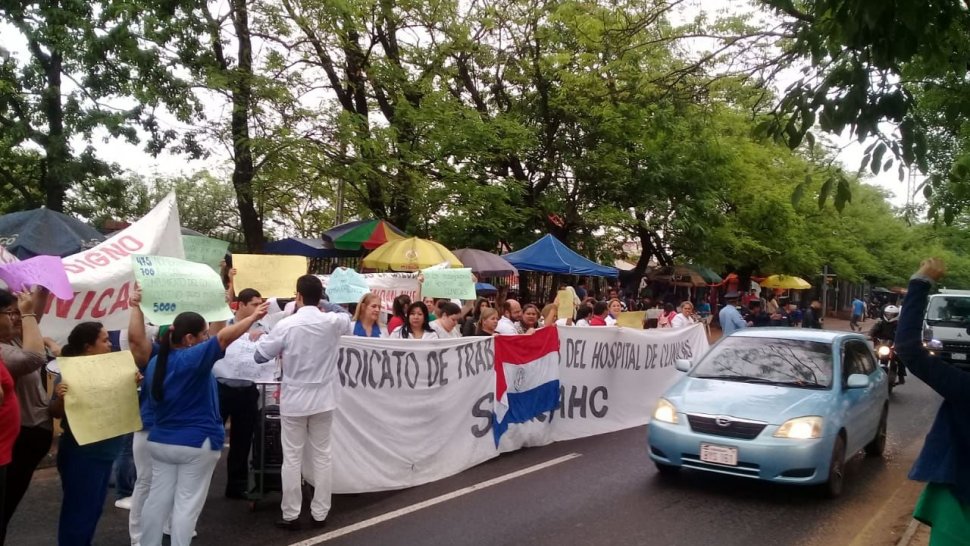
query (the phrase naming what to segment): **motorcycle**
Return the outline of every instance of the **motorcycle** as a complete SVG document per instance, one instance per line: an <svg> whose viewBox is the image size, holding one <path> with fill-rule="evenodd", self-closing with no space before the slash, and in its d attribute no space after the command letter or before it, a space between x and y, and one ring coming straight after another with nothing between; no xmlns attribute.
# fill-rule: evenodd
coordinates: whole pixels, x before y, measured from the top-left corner
<svg viewBox="0 0 970 546"><path fill-rule="evenodd" d="M898 372L900 364L896 357L894 349L894 342L891 340L875 339L876 352L880 365L886 373L889 379L888 383L890 394L898 382Z"/></svg>

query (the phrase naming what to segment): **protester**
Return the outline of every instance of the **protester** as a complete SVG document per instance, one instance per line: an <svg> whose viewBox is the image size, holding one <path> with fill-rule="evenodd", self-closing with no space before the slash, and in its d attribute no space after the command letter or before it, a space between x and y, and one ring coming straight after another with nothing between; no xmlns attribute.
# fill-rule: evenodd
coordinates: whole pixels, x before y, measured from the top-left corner
<svg viewBox="0 0 970 546"><path fill-rule="evenodd" d="M677 329L687 327L698 322L694 312L694 308L692 302L687 301L682 303L680 312L675 315L671 322L671 328Z"/></svg>
<svg viewBox="0 0 970 546"><path fill-rule="evenodd" d="M462 310L458 305L449 301L440 304L439 309L439 317L434 321L430 322L430 328L436 335L438 339L454 339L462 337L462 333L458 325L461 316Z"/></svg>
<svg viewBox="0 0 970 546"><path fill-rule="evenodd" d="M540 312L537 306L532 304L527 304L522 307L522 313L521 317L516 328L524 334L530 334L540 327L539 321L540 317Z"/></svg>
<svg viewBox="0 0 970 546"><path fill-rule="evenodd" d="M360 337L371 337L378 338L383 336L378 322L380 314L381 304L381 300L378 295L368 292L361 297L355 310L352 320L352 326L348 333Z"/></svg>
<svg viewBox="0 0 970 546"><path fill-rule="evenodd" d="M350 317L345 314L320 311L318 307L323 291L321 281L313 275L303 275L297 281L296 313L280 321L270 333L259 340L255 356L256 362L265 362L285 353L280 401L283 459L281 474L282 486L281 519L276 523L279 528L298 530L302 503L301 481L305 447L309 444L306 454L312 458L314 496L309 508L315 525L324 525L331 507L332 485L332 464L331 431L336 400L338 345L342 334L349 328Z"/></svg>
<svg viewBox="0 0 970 546"><path fill-rule="evenodd" d="M769 292L766 298L765 307L765 312L770 316L775 314L778 310L779 304L775 295L773 291L769 291Z"/></svg>
<svg viewBox="0 0 970 546"><path fill-rule="evenodd" d="M436 319L435 313L436 307L436 300L431 297L424 297L422 301L425 307L428 312L429 317L429 321Z"/></svg>
<svg viewBox="0 0 970 546"><path fill-rule="evenodd" d="M394 298L392 305L392 316L387 324L387 331L392 332L404 324L407 318L406 315L407 309L411 302L411 298L405 293Z"/></svg>
<svg viewBox="0 0 970 546"><path fill-rule="evenodd" d="M49 398L44 385L45 346L38 322L48 295L47 290L36 290L32 293L22 293L15 295L5 290L0 290L0 357L14 380L20 413L21 427L13 447L12 458L7 470L7 480L3 503L4 525L8 526L11 518L28 488L36 468L50 450L53 438L53 425L48 409Z"/></svg>
<svg viewBox="0 0 970 546"><path fill-rule="evenodd" d="M675 306L669 302L663 305L663 309L658 319L658 328L671 328L673 320L677 313Z"/></svg>
<svg viewBox="0 0 970 546"><path fill-rule="evenodd" d="M408 321L394 332L391 333L389 337L399 339L412 339L421 340L438 339L437 335L430 327L429 311L423 302L414 302L408 308Z"/></svg>
<svg viewBox="0 0 970 546"><path fill-rule="evenodd" d="M722 331L723 336L727 336L736 331L744 328L751 324L745 322L742 318L736 306L738 301L739 296L737 292L731 292L725 295L726 305L719 311L719 321Z"/></svg>
<svg viewBox="0 0 970 546"><path fill-rule="evenodd" d="M910 479L928 482L914 510L914 518L931 527L930 544L950 545L965 544L970 536L970 467L966 464L970 457L970 422L966 419L970 411L970 374L944 362L938 354L931 353L924 347L922 338L923 318L930 290L945 274L945 265L941 260L933 258L924 261L910 280L906 297L903 303L895 340L896 354L911 372L944 398L923 447L909 474Z"/></svg>
<svg viewBox="0 0 970 546"><path fill-rule="evenodd" d="M609 310L607 302L599 301L593 307L592 315L588 321L590 326L607 326L606 318L608 317Z"/></svg>
<svg viewBox="0 0 970 546"><path fill-rule="evenodd" d="M233 499L247 499L249 456L259 413L259 391L255 382L272 378L275 363L268 363L261 366L254 362L257 338L270 330L260 319L253 323L248 332L234 341L226 348L224 357L216 362L212 370L218 384L219 408L223 425L230 420L230 446L227 458L227 481L224 496ZM238 292L237 307L231 323L243 321L258 311L263 302L262 295L251 287ZM219 331L213 327L212 332Z"/></svg>
<svg viewBox="0 0 970 546"><path fill-rule="evenodd" d="M4 545L6 534L6 519L4 515L4 507L2 501L8 477L7 472L12 458L13 446L20 431L20 409L15 390L14 379L0 358L0 545Z"/></svg>
<svg viewBox="0 0 970 546"><path fill-rule="evenodd" d="M492 336L497 334L497 326L499 321L497 311L491 307L482 309L476 329L473 335L476 336Z"/></svg>
<svg viewBox="0 0 970 546"><path fill-rule="evenodd" d="M482 310L490 307L488 300L480 297L475 302L472 313L466 317L462 325L462 335L467 337L470 336L474 336L481 314Z"/></svg>
<svg viewBox="0 0 970 546"><path fill-rule="evenodd" d="M803 315L802 327L805 328L818 329L822 329L821 312L822 312L821 305L818 299L813 299L809 307L805 311Z"/></svg>
<svg viewBox="0 0 970 546"><path fill-rule="evenodd" d="M500 319L495 331L500 334L509 335L519 334L523 333L517 325L521 321L522 315L522 308L519 302L514 299L506 299L503 304L503 315Z"/></svg>
<svg viewBox="0 0 970 546"><path fill-rule="evenodd" d="M607 326L616 326L620 314L624 309L622 302L618 299L614 298L608 301L608 310L609 312L606 318L606 322Z"/></svg>
<svg viewBox="0 0 970 546"><path fill-rule="evenodd" d="M85 546L91 545L107 494L114 461L122 450L123 435L79 446L72 432L65 410L66 398L76 395L70 393L69 386L58 376L53 397L49 409L52 417L60 419L61 435L58 442L57 459L57 468L60 475L63 495L58 526L58 544L62 546L74 545ZM61 357L73 357L109 354L112 350L108 334L100 322L84 322L74 327L68 337L68 343L62 347ZM136 371L130 389L136 389L141 375Z"/></svg>
<svg viewBox="0 0 970 546"><path fill-rule="evenodd" d="M171 545L178 546L189 544L198 518L203 508L213 472L223 447L225 432L219 411L217 384L212 372L213 365L225 355L225 350L231 343L250 330L255 323L266 315L268 304L264 302L248 317L220 329L215 337L209 336L209 325L198 313L186 312L179 314L162 339L158 353L149 363L146 375L146 386L154 415L154 424L149 434L149 450L154 464L151 488L142 513L142 544L161 545L164 522L171 513Z"/></svg>
<svg viewBox="0 0 970 546"><path fill-rule="evenodd" d="M577 309L575 324L577 326L586 327L590 326L589 319L593 313L593 307L588 304L581 304Z"/></svg>
<svg viewBox="0 0 970 546"><path fill-rule="evenodd" d="M750 301L748 307L749 311L744 320L749 323L754 327L766 327L771 325L771 318L763 309L761 301L756 299Z"/></svg>

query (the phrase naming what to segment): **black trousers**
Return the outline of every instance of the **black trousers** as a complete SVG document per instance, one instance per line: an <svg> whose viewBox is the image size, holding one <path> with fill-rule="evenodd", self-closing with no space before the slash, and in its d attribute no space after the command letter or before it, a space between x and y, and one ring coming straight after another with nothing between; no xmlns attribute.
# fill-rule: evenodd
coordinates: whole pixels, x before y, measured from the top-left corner
<svg viewBox="0 0 970 546"><path fill-rule="evenodd" d="M50 450L53 438L53 433L51 429L36 426L30 427L22 426L13 448L11 462L7 467L7 475L3 506L4 529L6 529L12 516L27 490L37 467Z"/></svg>
<svg viewBox="0 0 970 546"><path fill-rule="evenodd" d="M249 457L258 416L258 402L259 392L255 385L240 387L231 387L219 382L218 387L221 416L225 425L226 420L231 420L229 439L230 445L227 461L228 478L226 488L226 495L236 495L245 493L248 489L248 475Z"/></svg>

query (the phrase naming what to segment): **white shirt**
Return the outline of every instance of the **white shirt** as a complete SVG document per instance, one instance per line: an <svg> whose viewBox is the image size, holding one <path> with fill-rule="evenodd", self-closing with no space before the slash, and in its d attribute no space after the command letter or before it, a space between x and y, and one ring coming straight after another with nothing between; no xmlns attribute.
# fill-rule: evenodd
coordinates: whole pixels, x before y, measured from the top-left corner
<svg viewBox="0 0 970 546"><path fill-rule="evenodd" d="M671 322L671 328L680 328L690 326L695 322L689 317L681 313L677 313Z"/></svg>
<svg viewBox="0 0 970 546"><path fill-rule="evenodd" d="M589 327L590 325L587 319L580 319L575 322L575 326L582 327Z"/></svg>
<svg viewBox="0 0 970 546"><path fill-rule="evenodd" d="M269 334L263 336L257 343L255 356L256 361L272 359L282 354L282 387L280 399L280 414L284 416L297 417L312 415L333 410L336 405L337 371L340 338L348 329L351 317L344 313L323 312L314 306L302 306L295 313L281 320Z"/></svg>
<svg viewBox="0 0 970 546"><path fill-rule="evenodd" d="M395 329L388 337L392 339L424 340L434 340L440 338L434 330L426 330L420 339L417 339L412 336L405 338L402 337L403 331L403 326Z"/></svg>
<svg viewBox="0 0 970 546"><path fill-rule="evenodd" d="M506 316L502 316L498 322L495 330L497 334L510 335L515 335L519 333L516 327L514 322Z"/></svg>
<svg viewBox="0 0 970 546"><path fill-rule="evenodd" d="M613 317L609 315L607 315L605 319L606 325L609 326L616 326L617 322L617 320Z"/></svg>
<svg viewBox="0 0 970 546"><path fill-rule="evenodd" d="M450 332L446 331L438 319L430 322L430 327L436 334L437 339L456 339L462 337L460 329L456 324Z"/></svg>

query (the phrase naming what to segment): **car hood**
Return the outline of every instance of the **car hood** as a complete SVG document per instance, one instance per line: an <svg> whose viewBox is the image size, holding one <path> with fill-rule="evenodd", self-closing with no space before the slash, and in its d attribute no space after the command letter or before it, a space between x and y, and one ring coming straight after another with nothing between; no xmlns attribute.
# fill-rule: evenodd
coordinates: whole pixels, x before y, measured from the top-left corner
<svg viewBox="0 0 970 546"><path fill-rule="evenodd" d="M762 421L775 425L779 425L791 418L813 415L826 415L832 408L832 390L816 390L729 381L685 377L667 391L665 398L673 404L680 413L698 413L714 415L724 415L739 418Z"/></svg>

